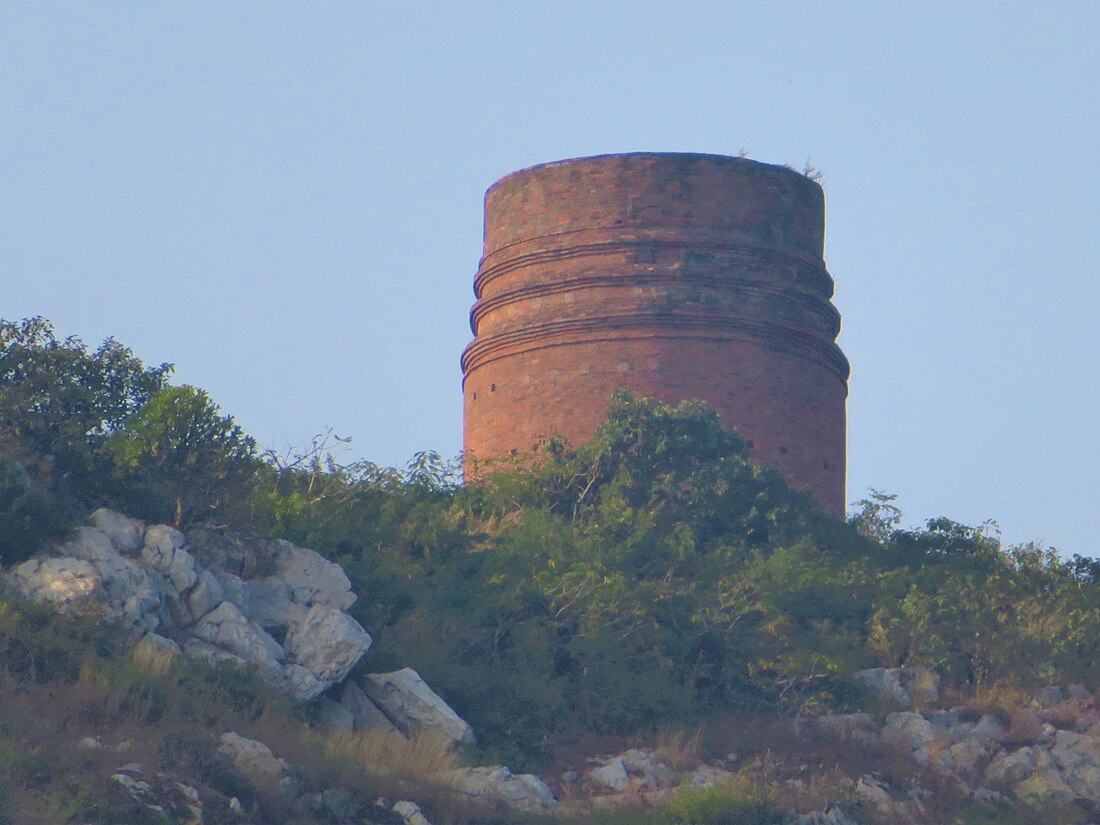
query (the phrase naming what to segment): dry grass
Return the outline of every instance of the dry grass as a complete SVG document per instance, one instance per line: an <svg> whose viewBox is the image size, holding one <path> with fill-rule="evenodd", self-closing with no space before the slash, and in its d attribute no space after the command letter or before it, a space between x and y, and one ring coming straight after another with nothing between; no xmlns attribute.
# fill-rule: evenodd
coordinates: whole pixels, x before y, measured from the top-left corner
<svg viewBox="0 0 1100 825"><path fill-rule="evenodd" d="M695 732L690 734L684 730L665 731L659 734L655 751L659 760L670 767L679 770L688 770L700 764L702 749L701 745L702 733L702 728L698 728Z"/></svg>
<svg viewBox="0 0 1100 825"><path fill-rule="evenodd" d="M459 767L458 759L445 742L437 738L424 736L407 739L395 733L379 731L362 731L358 732L333 732L325 738L325 752L330 757L347 760L371 772L381 772L398 780L417 782L428 782L436 774Z"/></svg>

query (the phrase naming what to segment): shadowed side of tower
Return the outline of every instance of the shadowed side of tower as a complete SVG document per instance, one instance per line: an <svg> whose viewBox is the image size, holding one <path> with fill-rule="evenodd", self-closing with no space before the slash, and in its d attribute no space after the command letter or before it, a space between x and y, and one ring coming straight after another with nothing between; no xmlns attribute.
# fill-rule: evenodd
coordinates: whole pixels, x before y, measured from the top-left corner
<svg viewBox="0 0 1100 825"><path fill-rule="evenodd" d="M834 285L823 263L824 197L819 185L792 170L745 159L711 155L637 153L565 160L524 169L502 178L486 193L484 254L474 283L476 300L470 316L474 339L463 354L465 451L472 458L533 453L549 436L560 435L575 443L585 441L604 417L610 393L619 388L668 402L698 397L717 409L723 421L751 440L750 459L775 465L798 487L809 490L826 511L842 517L845 503L845 406L849 365L835 342L841 319L830 301Z"/></svg>

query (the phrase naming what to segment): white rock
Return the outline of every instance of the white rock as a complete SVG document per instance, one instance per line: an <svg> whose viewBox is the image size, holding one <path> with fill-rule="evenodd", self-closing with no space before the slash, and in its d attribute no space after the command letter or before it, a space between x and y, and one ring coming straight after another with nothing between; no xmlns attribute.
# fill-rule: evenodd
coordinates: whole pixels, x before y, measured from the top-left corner
<svg viewBox="0 0 1100 825"><path fill-rule="evenodd" d="M404 819L405 825L432 825L423 815L419 807L416 803L409 801L404 800L396 802L391 809Z"/></svg>
<svg viewBox="0 0 1100 825"><path fill-rule="evenodd" d="M293 590L289 584L276 575L258 579L252 579L247 582L250 596L249 616L265 629L285 629L304 620L309 608L293 601Z"/></svg>
<svg viewBox="0 0 1100 825"><path fill-rule="evenodd" d="M47 601L63 607L87 598L104 598L102 577L98 570L91 562L81 559L66 557L41 559L31 559L13 569L10 579L12 585L24 596L30 599Z"/></svg>
<svg viewBox="0 0 1100 825"><path fill-rule="evenodd" d="M1050 803L1059 804L1067 804L1073 801L1077 795L1063 780L1056 770L1041 769L1036 771L1029 777L1015 786L1014 793L1019 798L1033 803L1044 804Z"/></svg>
<svg viewBox="0 0 1100 825"><path fill-rule="evenodd" d="M188 613L192 621L197 621L216 607L226 599L226 592L221 583L211 570L203 570L199 575L195 584L186 594L184 598Z"/></svg>
<svg viewBox="0 0 1100 825"><path fill-rule="evenodd" d="M245 669L249 665L243 658L222 649L213 644L194 638L190 638L184 644L183 651L186 655L218 662L229 663Z"/></svg>
<svg viewBox="0 0 1100 825"><path fill-rule="evenodd" d="M1038 750L1031 747L1023 747L1011 753L998 755L990 763L986 770L986 779L993 783L1013 786L1027 778L1035 770L1038 760Z"/></svg>
<svg viewBox="0 0 1100 825"><path fill-rule="evenodd" d="M903 688L900 679L900 669L875 668L857 672L854 676L855 680L864 685L877 695L894 702L903 709L912 706L912 699L908 692Z"/></svg>
<svg viewBox="0 0 1100 825"><path fill-rule="evenodd" d="M199 621L193 629L194 637L214 645L239 657L248 663L264 669L279 668L284 652L280 645L268 634L260 628L247 620L236 606L228 602L224 602Z"/></svg>
<svg viewBox="0 0 1100 825"><path fill-rule="evenodd" d="M160 572L176 591L182 594L194 586L198 578L197 566L194 558L184 547L185 536L167 525L156 525L147 529L141 554L142 562L154 570Z"/></svg>
<svg viewBox="0 0 1100 825"><path fill-rule="evenodd" d="M354 730L360 731L367 730L377 730L401 735L397 729L377 706L370 700L355 681L348 680L344 685L340 701L341 706L350 714L353 721Z"/></svg>
<svg viewBox="0 0 1100 825"><path fill-rule="evenodd" d="M620 758L629 775L640 777L641 781L640 785L641 789L652 790L675 786L679 779L678 773L659 759L654 751L638 748L633 748L621 754Z"/></svg>
<svg viewBox="0 0 1100 825"><path fill-rule="evenodd" d="M549 787L537 777L531 774L514 774L506 767L498 766L459 769L445 772L435 776L444 784L464 794L501 805L511 810L533 813L550 812L558 803Z"/></svg>
<svg viewBox="0 0 1100 825"><path fill-rule="evenodd" d="M967 739L950 746L943 750L934 760L932 766L944 775L956 777L973 773L979 761L988 756L987 746L983 742L973 739Z"/></svg>
<svg viewBox="0 0 1100 825"><path fill-rule="evenodd" d="M254 777L280 778L288 772L290 766L285 760L275 757L269 747L264 743L243 737L234 732L225 732L220 738L219 752L227 756L237 770Z"/></svg>
<svg viewBox="0 0 1100 825"><path fill-rule="evenodd" d="M902 685L914 702L924 705L938 701L941 681L939 674L926 667L907 667L902 670L901 679Z"/></svg>
<svg viewBox="0 0 1100 825"><path fill-rule="evenodd" d="M347 609L355 602L356 596L351 591L350 581L340 565L328 560L311 550L299 547L285 540L275 541L278 548L276 559L279 577L291 586L293 601L308 606L319 604L327 605L340 609Z"/></svg>
<svg viewBox="0 0 1100 825"><path fill-rule="evenodd" d="M926 749L938 739L937 731L931 723L918 713L908 712L901 712L888 715L881 733L883 741L892 746L915 752L922 749Z"/></svg>
<svg viewBox="0 0 1100 825"><path fill-rule="evenodd" d="M474 744L475 738L472 729L409 667L398 671L382 674L368 674L362 682L362 689L405 736L425 735L453 744Z"/></svg>
<svg viewBox="0 0 1100 825"><path fill-rule="evenodd" d="M626 789L630 782L626 768L621 758L615 757L604 764L589 771L587 775L589 779L593 783L617 793Z"/></svg>
<svg viewBox="0 0 1100 825"><path fill-rule="evenodd" d="M1055 735L1050 754L1060 770L1064 780L1078 796L1100 802L1100 741L1092 737L1069 731L1060 730Z"/></svg>
<svg viewBox="0 0 1100 825"><path fill-rule="evenodd" d="M987 743L992 742L1000 742L1004 740L1006 733L1004 728L996 718L988 714L982 716L976 724L969 732L967 736L978 741Z"/></svg>
<svg viewBox="0 0 1100 825"><path fill-rule="evenodd" d="M112 562L122 557L108 535L103 531L91 526L79 526L72 531L68 539L53 548L52 553L56 555L80 558L95 563L102 561Z"/></svg>
<svg viewBox="0 0 1100 825"><path fill-rule="evenodd" d="M106 534L119 552L129 555L135 553L141 544L145 528L144 523L116 512L101 508L92 513L89 520L94 527Z"/></svg>
<svg viewBox="0 0 1100 825"><path fill-rule="evenodd" d="M148 633L139 640L134 646L133 651L139 658L143 655L149 657L166 654L171 655L182 655L181 647L175 641L154 633Z"/></svg>
<svg viewBox="0 0 1100 825"><path fill-rule="evenodd" d="M261 672L275 689L281 691L297 702L309 701L317 697L329 687L329 683L321 682L312 671L298 664L288 663L279 670L274 670L268 674Z"/></svg>
<svg viewBox="0 0 1100 825"><path fill-rule="evenodd" d="M816 717L813 721L818 728L841 738L850 738L856 741L867 743L873 741L877 732L875 722L871 715L863 712L848 714L839 714Z"/></svg>
<svg viewBox="0 0 1100 825"><path fill-rule="evenodd" d="M225 600L230 601L240 609L243 615L253 618L251 610L250 588L249 584L236 575L222 571L214 570L213 573L220 583L225 594Z"/></svg>
<svg viewBox="0 0 1100 825"><path fill-rule="evenodd" d="M291 626L285 638L285 652L294 662L308 669L327 686L342 680L350 671L371 645L371 637L350 615L330 606L317 604L311 608L302 622Z"/></svg>

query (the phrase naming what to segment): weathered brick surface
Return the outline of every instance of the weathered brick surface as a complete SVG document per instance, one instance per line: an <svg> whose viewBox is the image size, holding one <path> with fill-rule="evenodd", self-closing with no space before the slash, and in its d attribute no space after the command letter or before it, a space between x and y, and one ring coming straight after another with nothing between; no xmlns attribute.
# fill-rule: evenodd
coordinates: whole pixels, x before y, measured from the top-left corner
<svg viewBox="0 0 1100 825"><path fill-rule="evenodd" d="M840 516L844 511L846 360L835 343L840 317L830 302L833 283L823 264L824 198L819 185L788 169L737 158L704 155L630 154L578 159L536 166L505 177L487 191L484 255L475 280L476 302L470 315L475 338L463 355L466 454L478 458L510 453L529 454L551 434L582 442L602 419L610 393L619 388L667 401L701 397L752 442L752 459L777 464L796 485L809 489L826 510Z"/></svg>

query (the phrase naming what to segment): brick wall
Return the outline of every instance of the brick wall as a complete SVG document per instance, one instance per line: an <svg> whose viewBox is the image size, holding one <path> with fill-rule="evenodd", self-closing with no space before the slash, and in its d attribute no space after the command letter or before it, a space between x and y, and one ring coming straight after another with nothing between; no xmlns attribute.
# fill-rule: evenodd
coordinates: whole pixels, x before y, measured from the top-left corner
<svg viewBox="0 0 1100 825"><path fill-rule="evenodd" d="M476 301L470 315L475 338L463 355L466 454L475 457L532 453L547 436L562 435L576 443L588 437L603 417L609 395L618 387L669 402L701 397L752 442L752 459L777 464L797 486L809 489L829 513L844 514L846 360L835 343L840 318L830 301L833 283L823 264L824 202L820 187L795 171L743 159L703 155L629 154L561 161L512 173L486 192L485 250L475 281Z"/></svg>

